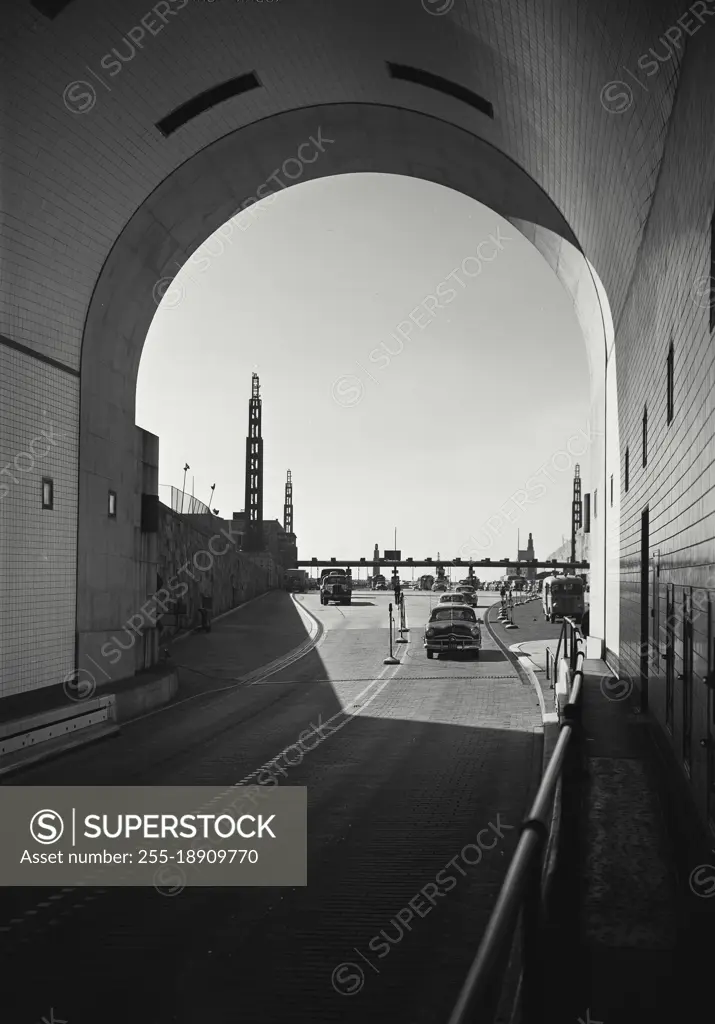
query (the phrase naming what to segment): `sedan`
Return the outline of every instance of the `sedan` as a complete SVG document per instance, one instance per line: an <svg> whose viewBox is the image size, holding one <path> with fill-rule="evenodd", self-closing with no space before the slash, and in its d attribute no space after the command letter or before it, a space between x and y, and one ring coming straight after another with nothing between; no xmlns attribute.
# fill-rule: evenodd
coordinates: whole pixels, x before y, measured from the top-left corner
<svg viewBox="0 0 715 1024"><path fill-rule="evenodd" d="M456 591L456 595L464 597L465 601L473 607L478 607L478 600L476 592L472 586L460 585Z"/></svg>
<svg viewBox="0 0 715 1024"><path fill-rule="evenodd" d="M449 590L447 584L442 582L435 582L432 587L433 592Z"/></svg>
<svg viewBox="0 0 715 1024"><path fill-rule="evenodd" d="M440 605L444 604L471 605L467 595L455 592L456 593L445 593L440 599Z"/></svg>
<svg viewBox="0 0 715 1024"><path fill-rule="evenodd" d="M454 603L450 605L441 603L432 610L429 621L425 627L424 644L428 659L433 659L435 652L439 655L442 651L473 651L477 658L482 645L481 625L482 621L470 607Z"/></svg>

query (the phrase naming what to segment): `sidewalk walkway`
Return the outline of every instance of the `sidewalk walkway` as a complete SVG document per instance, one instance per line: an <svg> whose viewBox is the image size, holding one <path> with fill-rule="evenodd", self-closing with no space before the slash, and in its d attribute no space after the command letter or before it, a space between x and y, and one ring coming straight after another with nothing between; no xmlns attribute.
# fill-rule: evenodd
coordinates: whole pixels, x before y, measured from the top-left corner
<svg viewBox="0 0 715 1024"><path fill-rule="evenodd" d="M602 661L585 661L582 715L585 751L584 793L580 848L579 933L566 963L554 964L554 982L564 998L552 1023L575 1024L580 1021L626 1024L705 1020L712 1015L711 973L715 931L715 899L702 898L715 894L715 859L691 806L684 797L675 769L660 757L655 724L632 711L627 688L618 684ZM551 692L544 675L546 646L555 648L561 625L544 623L537 601L514 609L515 630L508 631L495 620L497 608L489 619L500 639L509 646L517 643L531 659L546 695ZM701 884L690 882L699 867Z"/></svg>
<svg viewBox="0 0 715 1024"><path fill-rule="evenodd" d="M512 643L511 648L520 657L528 659L527 663L539 683L544 700L544 709L547 714L553 714L557 713L555 656L558 648L558 639ZM547 649L551 653L547 663ZM511 630L507 635L513 635Z"/></svg>
<svg viewBox="0 0 715 1024"><path fill-rule="evenodd" d="M289 593L282 591L270 591L213 621L210 633L196 632L176 639L166 646L169 651L169 665L177 669L180 685L179 697L232 683L249 682L253 676L271 668L274 662L283 662L292 654L309 646L318 629L317 623L305 612L301 614Z"/></svg>

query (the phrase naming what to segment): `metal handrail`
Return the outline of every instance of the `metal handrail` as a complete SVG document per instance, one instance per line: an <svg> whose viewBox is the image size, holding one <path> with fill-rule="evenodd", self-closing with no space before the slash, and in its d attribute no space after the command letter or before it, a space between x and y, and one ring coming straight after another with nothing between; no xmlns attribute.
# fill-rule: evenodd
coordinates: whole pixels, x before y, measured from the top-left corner
<svg viewBox="0 0 715 1024"><path fill-rule="evenodd" d="M524 911L524 953L522 999L527 1004L524 1024L541 1021L545 1010L540 995L543 978L543 967L536 961L540 947L540 911L542 880L542 856L550 834L549 816L569 748L573 749L572 738L578 726L578 713L582 688L584 651L578 648L575 660L576 666L558 739L545 771L529 814L521 826L521 835L476 955L449 1020L449 1024L474 1024L476 1011L483 1008L489 992L493 994L498 971L509 951L520 912ZM561 634L569 623L575 647L583 638L574 620L565 619ZM533 951L537 954L531 959L528 951Z"/></svg>

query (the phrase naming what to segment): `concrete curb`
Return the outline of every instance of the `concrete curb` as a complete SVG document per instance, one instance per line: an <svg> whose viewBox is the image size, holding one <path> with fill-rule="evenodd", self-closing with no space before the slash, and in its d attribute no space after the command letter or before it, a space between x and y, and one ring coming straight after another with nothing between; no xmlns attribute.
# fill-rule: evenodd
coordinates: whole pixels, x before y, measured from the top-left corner
<svg viewBox="0 0 715 1024"><path fill-rule="evenodd" d="M524 659L518 656L513 649L516 645L508 648L496 634L489 617L492 609L498 607L500 603L496 602L487 609L484 615L484 623L490 635L494 641L507 657L515 668L523 683L527 684L534 688L539 702L542 719L542 732L546 714L543 694L530 666L524 666ZM542 775L543 773L543 757L542 759Z"/></svg>
<svg viewBox="0 0 715 1024"><path fill-rule="evenodd" d="M510 649L517 657L524 671L529 678L537 694L540 706L544 731L544 747L542 769L543 774L558 739L559 731L559 717L557 712L547 712L543 689L529 657L520 650L521 643L512 645Z"/></svg>
<svg viewBox="0 0 715 1024"><path fill-rule="evenodd" d="M304 603L297 600L297 595L290 594L294 604L298 610L307 620L309 628L309 636L311 640L315 639L316 644L322 637L325 631L323 624L315 614L302 604Z"/></svg>
<svg viewBox="0 0 715 1024"><path fill-rule="evenodd" d="M519 650L521 644L514 644L511 649L517 654L524 670L531 680L537 692L541 708L544 731L544 741L542 765L542 777L556 746L560 733L560 720L558 712L547 712L541 684L531 664L531 659ZM556 862L561 819L561 783L560 779L555 790L549 835L544 855L544 862L542 878L545 889L549 888L557 867Z"/></svg>
<svg viewBox="0 0 715 1024"><path fill-rule="evenodd" d="M496 635L489 620L491 609L500 607L498 602L488 608L484 619L491 637L510 658L521 675L526 678L536 692L542 717L543 741L541 772L542 779L560 734L559 718L557 712L547 712L542 687L531 663L531 659L520 651L521 643L515 643L508 649ZM519 942L521 935L521 926L517 926L513 942L499 1008L499 1019L515 1024L521 1020L520 997L523 979ZM544 891L548 891L557 868L557 856L561 824L561 780L559 780L554 796L547 844L543 854L542 881ZM514 986L513 993L507 990L507 977Z"/></svg>

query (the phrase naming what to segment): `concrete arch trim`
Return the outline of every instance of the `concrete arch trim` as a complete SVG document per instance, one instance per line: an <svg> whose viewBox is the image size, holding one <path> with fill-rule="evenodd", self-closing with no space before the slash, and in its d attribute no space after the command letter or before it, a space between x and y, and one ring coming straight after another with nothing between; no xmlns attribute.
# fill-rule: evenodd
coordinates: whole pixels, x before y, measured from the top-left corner
<svg viewBox="0 0 715 1024"><path fill-rule="evenodd" d="M527 207L538 197L537 209L529 209L529 217L523 220L553 231L581 251L581 246L566 219L548 194L516 160L492 143L450 121L409 107L378 103L344 102L298 107L271 114L230 131L188 157L148 194L117 236L102 266L88 303L81 344L80 365L84 362L87 337L96 303L106 276L111 269L119 251L144 210L153 203L161 200L169 184L183 174L187 174L196 163L209 157L230 140L246 136L255 130L268 127L272 131L287 121L308 122L308 115L334 111L378 112L388 111L410 120L432 126L456 139L467 140L468 144L488 155L494 162L493 171L508 169L510 178L529 189L525 198L517 191L505 197L503 192L491 194L478 188L472 189L448 182L441 177L430 177L423 173L426 165L396 169L386 166L346 166L304 175L301 181L344 173L394 173L423 178L462 191L514 223L519 217L519 206ZM194 248L198 248L223 222L217 214L214 226L195 240ZM256 190L267 180L258 173ZM505 198L514 202L515 208L511 210ZM255 195L255 191L243 196L241 201Z"/></svg>
<svg viewBox="0 0 715 1024"><path fill-rule="evenodd" d="M612 473L617 476L620 463L620 446L618 420L618 393L615 356L616 348L612 310L606 290L595 268L582 252L554 233L538 225L512 220L515 226L537 249L555 274L571 299L585 345L590 370L590 407L588 411L587 446L583 457L575 460L587 464L591 491L598 490L603 498L600 515L592 517L590 538L591 592L591 635L601 640L606 648L617 649L619 630L619 580L613 570L615 553L620 549L620 500L616 489L612 508L605 500L608 476Z"/></svg>
<svg viewBox="0 0 715 1024"><path fill-rule="evenodd" d="M490 143L448 121L407 108L384 104L344 103L301 107L269 116L228 133L184 161L140 205L112 245L89 300L82 340L79 421L79 453L77 579L78 658L95 655L96 637L117 624L93 622L92 611L101 594L112 594L112 618L125 622L142 602L129 578L135 554L136 511L128 500L119 502L120 516L110 522L102 514L107 483L129 495L137 492L143 444L135 425L136 379L144 341L158 304L157 283L171 281L202 243L228 221L307 140L324 140L319 158L305 166L300 182L343 173L371 172L400 174L428 179L477 199L508 220L523 217L564 238L580 253L574 234L547 193L510 157ZM99 571L95 554L103 556Z"/></svg>

